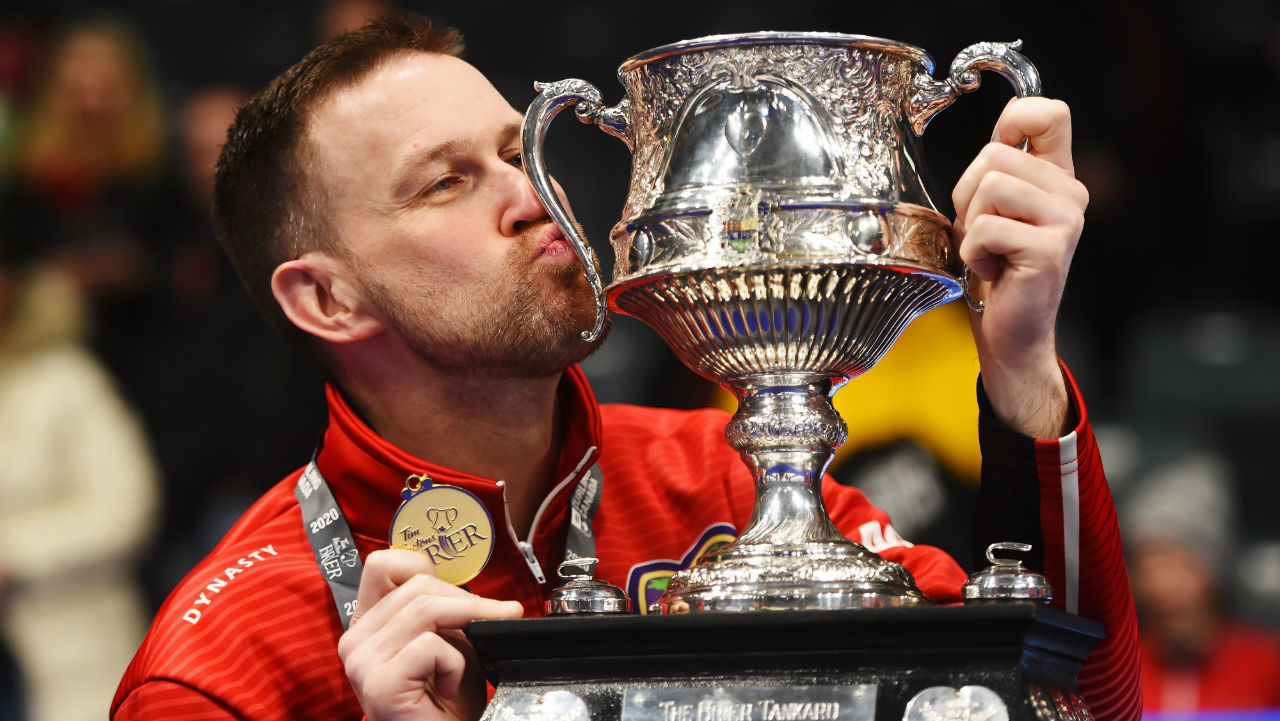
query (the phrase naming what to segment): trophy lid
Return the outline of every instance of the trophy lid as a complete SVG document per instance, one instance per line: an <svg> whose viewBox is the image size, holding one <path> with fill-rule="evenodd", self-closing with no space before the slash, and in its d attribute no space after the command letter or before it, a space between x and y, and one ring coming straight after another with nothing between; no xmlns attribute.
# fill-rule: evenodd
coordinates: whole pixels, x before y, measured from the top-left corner
<svg viewBox="0 0 1280 721"><path fill-rule="evenodd" d="M567 582L556 588L545 603L545 611L551 615L625 613L629 611L629 600L622 589L592 577L592 567L600 560L596 558L584 557L564 561L557 569L558 575ZM567 569L580 569L576 574Z"/></svg>
<svg viewBox="0 0 1280 721"><path fill-rule="evenodd" d="M985 555L992 566L970 575L963 587L962 595L965 603L1010 600L1032 600L1047 604L1052 598L1052 590L1047 580L1043 575L1022 567L1021 559L997 558L994 551L1000 550L1024 552L1031 550L1032 546L1025 543L1001 542L989 545Z"/></svg>

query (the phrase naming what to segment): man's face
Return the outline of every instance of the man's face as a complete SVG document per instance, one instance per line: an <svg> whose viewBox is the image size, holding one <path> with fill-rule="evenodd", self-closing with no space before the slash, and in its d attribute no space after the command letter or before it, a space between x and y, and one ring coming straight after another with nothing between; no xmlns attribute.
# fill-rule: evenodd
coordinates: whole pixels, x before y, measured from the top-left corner
<svg viewBox="0 0 1280 721"><path fill-rule="evenodd" d="M520 126L522 118L475 68L451 56L408 52L391 59L353 87L334 94L315 108L308 131L314 155L312 171L324 190L344 265L389 330L397 334L428 364L446 372L512 377L534 377L554 374L584 357L591 348L578 335L595 319L592 294L570 245L548 216L520 168Z"/></svg>

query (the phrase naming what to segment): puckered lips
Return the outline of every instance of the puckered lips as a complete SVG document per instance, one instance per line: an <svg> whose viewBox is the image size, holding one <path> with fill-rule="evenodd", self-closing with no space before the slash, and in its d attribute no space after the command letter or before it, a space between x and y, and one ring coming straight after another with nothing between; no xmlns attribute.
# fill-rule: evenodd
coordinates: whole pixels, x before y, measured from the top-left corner
<svg viewBox="0 0 1280 721"><path fill-rule="evenodd" d="M561 229L553 222L549 221L539 227L535 234L535 260L547 260L564 263L577 263L577 257L573 247Z"/></svg>

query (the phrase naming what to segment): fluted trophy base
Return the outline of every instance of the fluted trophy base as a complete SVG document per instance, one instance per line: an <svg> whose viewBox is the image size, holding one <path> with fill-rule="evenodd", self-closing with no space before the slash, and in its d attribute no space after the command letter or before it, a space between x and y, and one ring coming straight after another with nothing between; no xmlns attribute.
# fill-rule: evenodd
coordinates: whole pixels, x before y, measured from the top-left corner
<svg viewBox="0 0 1280 721"><path fill-rule="evenodd" d="M652 609L664 613L684 613L702 611L834 610L928 605L932 603L915 585L910 573L899 564L887 561L856 543L835 541L817 544L791 545L758 545L730 547L725 552L705 558L698 564L675 574L669 581L667 591Z"/></svg>

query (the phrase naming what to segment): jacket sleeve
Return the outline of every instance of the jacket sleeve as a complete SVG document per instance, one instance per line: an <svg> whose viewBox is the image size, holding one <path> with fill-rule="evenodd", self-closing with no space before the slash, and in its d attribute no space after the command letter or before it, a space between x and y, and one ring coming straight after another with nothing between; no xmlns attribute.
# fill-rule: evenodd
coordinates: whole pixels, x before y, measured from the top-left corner
<svg viewBox="0 0 1280 721"><path fill-rule="evenodd" d="M1077 423L1071 433L1054 440L1036 440L1015 431L998 419L978 381L980 415L979 434L983 458L980 508L976 528L976 557L981 559L989 542L1020 541L1034 545L1027 565L1043 572L1054 588L1054 607L1103 623L1107 635L1094 650L1080 673L1078 689L1099 721L1131 721L1141 717L1141 699L1136 615L1126 570L1115 508L1079 389L1067 368L1062 366Z"/></svg>
<svg viewBox="0 0 1280 721"><path fill-rule="evenodd" d="M245 721L243 717L197 690L180 683L166 680L152 680L133 690L112 712L111 721L155 721L171 719L183 719L187 721Z"/></svg>

